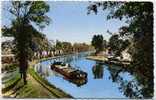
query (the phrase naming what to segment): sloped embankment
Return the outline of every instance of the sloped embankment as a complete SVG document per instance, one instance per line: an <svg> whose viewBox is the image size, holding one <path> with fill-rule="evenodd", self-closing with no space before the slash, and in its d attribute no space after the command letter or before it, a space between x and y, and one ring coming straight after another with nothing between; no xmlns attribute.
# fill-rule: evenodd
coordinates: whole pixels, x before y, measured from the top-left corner
<svg viewBox="0 0 156 100"><path fill-rule="evenodd" d="M27 78L28 82L27 85L23 85L23 81L18 79L20 78L18 77L17 77L12 81L18 80L17 82L12 85L10 85L10 87L6 89L4 88L2 92L3 97L6 98L11 98L9 97L14 98L71 98L71 96L65 93L59 89L54 86L50 84L45 80L39 76L38 75L31 67L28 72L28 76ZM19 74L16 75L19 76Z"/></svg>

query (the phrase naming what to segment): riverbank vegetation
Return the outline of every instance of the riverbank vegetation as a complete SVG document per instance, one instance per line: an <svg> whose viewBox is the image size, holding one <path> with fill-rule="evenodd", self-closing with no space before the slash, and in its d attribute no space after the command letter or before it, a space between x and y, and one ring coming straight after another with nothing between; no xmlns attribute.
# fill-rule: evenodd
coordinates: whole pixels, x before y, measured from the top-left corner
<svg viewBox="0 0 156 100"><path fill-rule="evenodd" d="M40 34L39 33L32 25L32 22L41 28L44 28L49 22L50 21L48 16L46 14L49 10L49 5L42 1L38 2L28 1L20 2L22 1L13 1L11 2L11 6L9 9L10 14L11 14L15 17L12 21L11 27L6 27L8 26L3 27L3 36L10 36L14 37L15 43L15 52L14 52L19 63L19 67L20 73L22 77L25 84L27 83L26 76L28 65L28 60L32 57L31 54L31 49L32 39L36 34Z"/></svg>
<svg viewBox="0 0 156 100"><path fill-rule="evenodd" d="M128 25L126 26L121 27L118 35L113 35L112 40L111 46L116 45L114 46L118 46L115 50L119 47L120 47L117 43L118 37L125 38L126 38L131 41L131 44L127 47L129 47L129 51L132 57L132 62L130 68L138 81L138 85L142 87L143 88L139 89L133 90L133 85L128 85L124 86L128 88L123 90L126 96L133 98L137 97L142 98L149 98L153 97L154 92L153 87L154 89L154 85L153 78L154 78L153 73L153 3L151 2L113 2L109 1L107 2L92 2L88 7L88 15L92 10L96 15L99 12L101 7L103 8L103 11L108 10L109 12L108 16L107 17L108 20L115 19L123 20L124 18L125 20ZM129 82L129 84L132 84L132 82Z"/></svg>
<svg viewBox="0 0 156 100"><path fill-rule="evenodd" d="M96 54L103 50L105 45L104 44L104 40L102 35L94 35L91 42L92 46L94 46L95 50L96 50L95 54Z"/></svg>

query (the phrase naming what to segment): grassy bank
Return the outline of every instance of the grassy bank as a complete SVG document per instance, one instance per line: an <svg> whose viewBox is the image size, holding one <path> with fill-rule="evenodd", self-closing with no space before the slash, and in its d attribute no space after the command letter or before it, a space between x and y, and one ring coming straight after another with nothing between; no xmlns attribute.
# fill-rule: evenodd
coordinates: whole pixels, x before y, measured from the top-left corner
<svg viewBox="0 0 156 100"><path fill-rule="evenodd" d="M11 89L3 94L4 99L5 97L10 98L10 97L13 98L56 98L56 97L41 85L38 83L28 74L28 78L27 79L29 80L27 84L25 85L24 86L23 80L21 80Z"/></svg>
<svg viewBox="0 0 156 100"><path fill-rule="evenodd" d="M11 98L9 97L18 98L71 98L73 97L63 91L57 88L53 85L52 85L49 83L35 72L32 66L33 65L37 63L41 60L34 60L36 61L31 62L31 63L28 70L28 79L27 77L28 82L27 85L24 85L23 80L21 80L20 75L17 70L16 73L12 73L10 72L10 68L9 67L9 72L6 74L12 74L8 76L3 78L4 82L3 81L4 88L2 88L2 96L4 97ZM45 58L43 59L42 59L42 61L44 60L51 59L53 58ZM13 77L10 77L11 75Z"/></svg>
<svg viewBox="0 0 156 100"><path fill-rule="evenodd" d="M29 70L30 75L33 76L34 79L44 87L52 93L54 94L52 95L54 95L58 98L72 98L72 96L71 96L68 94L67 94L58 88L57 88L53 85L51 84L47 81L41 77L31 68Z"/></svg>
<svg viewBox="0 0 156 100"><path fill-rule="evenodd" d="M8 91L14 87L20 80L20 75L17 73L16 72L14 76L13 76L8 80L3 83L4 85L4 87L2 89L2 93L4 93ZM2 81L3 81L3 80L2 79Z"/></svg>
<svg viewBox="0 0 156 100"><path fill-rule="evenodd" d="M20 75L18 73L17 76L10 80L6 82L6 86L3 90L2 88L2 95L5 99L5 97L10 98L10 97L15 98L72 98L71 96L65 93L59 89L54 86L50 84L45 80L39 76L38 75L31 67L28 71L27 78L28 81L26 85L24 85L23 80L20 79Z"/></svg>

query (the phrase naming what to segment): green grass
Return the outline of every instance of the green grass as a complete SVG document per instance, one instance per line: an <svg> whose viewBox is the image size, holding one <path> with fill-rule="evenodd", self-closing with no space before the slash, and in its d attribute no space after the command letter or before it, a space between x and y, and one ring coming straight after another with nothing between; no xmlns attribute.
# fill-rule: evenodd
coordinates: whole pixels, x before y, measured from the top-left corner
<svg viewBox="0 0 156 100"><path fill-rule="evenodd" d="M43 86L56 96L58 98L72 98L72 96L71 96L68 94L67 94L61 90L57 88L53 85L51 84L47 81L41 77L31 68L30 67L29 72L35 79L36 80Z"/></svg>
<svg viewBox="0 0 156 100"><path fill-rule="evenodd" d="M44 94L41 94L39 95L38 91L39 92L36 88L37 88L37 87L34 86L30 80L28 84L23 86L23 87L18 90L17 90L16 94L16 98L36 98L40 96L41 95L42 96L46 95ZM21 81L18 85L22 84L22 83ZM47 95L45 96L47 97L51 97ZM38 89L39 88L40 88L39 86Z"/></svg>
<svg viewBox="0 0 156 100"><path fill-rule="evenodd" d="M14 87L18 82L20 79L20 74L17 73L14 77L4 83L5 85L4 89L3 87L2 89L2 93L4 93L8 91Z"/></svg>
<svg viewBox="0 0 156 100"><path fill-rule="evenodd" d="M27 84L25 86L23 80L18 81L15 85L15 86L10 89L10 90L5 93L8 94L7 97L22 98L56 98L54 95L45 88L39 84L36 80L29 76Z"/></svg>
<svg viewBox="0 0 156 100"><path fill-rule="evenodd" d="M31 66L29 66L28 73L29 76L28 81L26 85L25 86L22 79L21 81L20 75L17 70L14 74L13 72L10 78L10 75L9 77L5 77L2 79L6 80L5 79L7 80L3 82L5 87L5 88L2 89L2 94L7 97L12 97L10 96L17 98L71 98L73 97L68 94L67 94L63 91L57 88L53 85L49 83L49 82L38 75ZM17 68L17 67L13 66L15 67L9 67L9 74L12 69ZM7 70L8 72L8 68L7 66Z"/></svg>
<svg viewBox="0 0 156 100"><path fill-rule="evenodd" d="M37 98L41 96L42 97L46 94L41 94L37 93L40 91L36 90L41 87L37 87L33 85L31 81L29 81L27 85L23 85L23 83L21 80L17 85L14 90L16 91L16 98ZM46 97L50 98L49 94L48 96L47 94ZM18 87L20 87L21 85L21 88L18 89Z"/></svg>

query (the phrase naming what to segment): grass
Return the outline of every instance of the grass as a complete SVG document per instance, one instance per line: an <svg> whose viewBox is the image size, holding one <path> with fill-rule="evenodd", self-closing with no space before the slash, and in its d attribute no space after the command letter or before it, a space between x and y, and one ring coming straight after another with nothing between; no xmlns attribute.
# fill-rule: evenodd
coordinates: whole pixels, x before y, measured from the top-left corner
<svg viewBox="0 0 156 100"><path fill-rule="evenodd" d="M52 93L58 98L72 98L72 96L71 96L68 94L67 94L58 88L57 88L53 85L51 84L47 81L41 77L31 68L29 69L29 73L33 76L36 81L37 81L48 90Z"/></svg>
<svg viewBox="0 0 156 100"><path fill-rule="evenodd" d="M4 89L3 87L2 89L2 93L4 93L8 91L14 87L18 82L20 80L20 76L17 72L15 76L14 74L14 77L4 83L5 85Z"/></svg>
<svg viewBox="0 0 156 100"><path fill-rule="evenodd" d="M39 86L39 85L34 83L33 81L29 81L27 85L22 85L23 83L21 80L17 85L15 90L16 92L16 93L15 97L18 98L55 98L53 95L47 92L44 92L47 90L43 89L43 87ZM21 85L21 88L18 89L18 87L20 87Z"/></svg>
<svg viewBox="0 0 156 100"><path fill-rule="evenodd" d="M15 85L15 86L10 89L4 93L3 91L3 95L4 99L5 97L9 98L7 97L20 98L58 98L50 92L40 84L29 74L28 75L27 79L28 81L26 85L25 86L23 80L19 80Z"/></svg>
<svg viewBox="0 0 156 100"><path fill-rule="evenodd" d="M28 73L28 77L27 79L28 81L26 85L24 85L23 80L20 80L20 75L17 71L15 74L12 79L5 81L7 82L3 82L5 83L5 88L2 89L2 91L3 97L7 97L20 98L72 98L71 96L65 93L59 89L49 83L44 79L37 74L33 69L34 68L29 68Z"/></svg>
<svg viewBox="0 0 156 100"><path fill-rule="evenodd" d="M58 88L57 88L53 85L48 82L48 81L44 79L36 73L32 67L32 65L36 63L41 60L35 60L33 63L32 61L30 67L29 65L28 74L28 81L27 85L24 85L23 80L20 79L20 73L19 75L18 71L15 73L11 75L14 77L10 78L11 77L7 78L7 80L3 82L5 84L5 88L2 89L2 96L5 97L23 98L72 98L72 96L71 96ZM17 71L17 66L9 64L11 65L7 66L3 66L3 71L6 71L10 73L12 71L16 68ZM5 78L6 77L2 78L5 79ZM41 59L44 60L46 59Z"/></svg>

